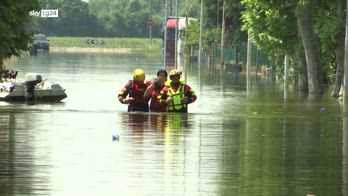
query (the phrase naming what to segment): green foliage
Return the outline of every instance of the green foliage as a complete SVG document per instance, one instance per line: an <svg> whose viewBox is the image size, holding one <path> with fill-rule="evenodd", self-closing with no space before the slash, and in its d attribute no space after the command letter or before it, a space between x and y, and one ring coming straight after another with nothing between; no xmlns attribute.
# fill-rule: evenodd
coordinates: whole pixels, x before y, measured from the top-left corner
<svg viewBox="0 0 348 196"><path fill-rule="evenodd" d="M87 2L80 0L39 0L42 8L47 9L59 9L59 18L39 18L32 17L30 28L30 32L39 32L51 36L82 36L105 37L149 37L149 28L146 21L152 18L154 22L152 26L152 37L160 38L164 14L165 4L165 0L90 0ZM188 17L197 17L200 9L200 0L190 0L188 6ZM168 0L167 13L168 16L175 16L175 1ZM186 12L185 1L178 1L178 6L179 16L185 16Z"/></svg>
<svg viewBox="0 0 348 196"><path fill-rule="evenodd" d="M242 0L241 4L245 6L245 10L242 15L242 19L244 23L243 29L252 31L253 39L259 48L265 51L272 56L283 56L286 54L293 54L298 45L297 27L296 20L294 13L294 5L289 3L285 1L276 0L271 4L265 0Z"/></svg>
<svg viewBox="0 0 348 196"><path fill-rule="evenodd" d="M314 29L315 32L318 37L320 45L321 58L322 62L324 83L328 84L332 84L334 81L337 64L334 52L337 48L339 42L344 42L345 22L345 2L338 0L328 2L324 1L318 1L315 8Z"/></svg>
<svg viewBox="0 0 348 196"><path fill-rule="evenodd" d="M204 41L204 46L203 46L205 51L210 51L212 45L216 45L218 41L218 37L219 37L221 33L221 29L219 28L206 28L204 31L203 37ZM188 37L188 44L191 45L199 45L200 27L200 21L198 20L194 21L193 21L188 25L187 30L189 32Z"/></svg>
<svg viewBox="0 0 348 196"><path fill-rule="evenodd" d="M204 32L204 41L203 45L204 49L207 53L210 53L212 49L211 45L212 46L215 45L220 44L218 39L221 35L221 29L219 28L212 28L210 29L206 29Z"/></svg>
<svg viewBox="0 0 348 196"><path fill-rule="evenodd" d="M293 55L298 50L302 50L302 44L298 37L297 23L295 15L295 9L298 4L303 5L308 4L311 0L273 0L270 2L267 0L242 0L241 2L245 9L242 15L242 19L244 23L243 29L252 31L253 39L259 48L266 52L273 57L281 57L286 54ZM344 12L345 7L345 2L341 0L328 1L322 0L317 0L313 9L314 16L313 20L314 24L314 31L318 38L320 50L324 80L325 83L332 83L336 66L336 61L334 53L335 48L343 35L344 29L344 21L345 17ZM296 60L291 61L296 65Z"/></svg>
<svg viewBox="0 0 348 196"><path fill-rule="evenodd" d="M32 17L31 24L29 29L33 32L39 32L51 36L81 36L104 37L149 37L149 28L147 24L147 20L152 18L154 22L152 26L152 37L160 37L163 19L164 17L165 1L161 0L90 0L87 2L80 0L39 0L42 8L49 9L59 9L59 18L38 18ZM188 17L197 17L200 9L199 4L200 0L190 0L188 6ZM168 0L167 15L171 16L175 15L175 1ZM186 12L185 7L185 1L178 1L179 16L185 16Z"/></svg>
<svg viewBox="0 0 348 196"><path fill-rule="evenodd" d="M244 8L242 6L239 1L231 0L226 0L225 21L225 45L228 47L234 47L242 42L242 40L246 41L246 33L241 31L242 22L240 18L241 18L241 14ZM205 20L205 31L210 32L206 34L211 34L215 35L216 34L221 35L222 15L223 0L207 0L204 1L205 5L205 15L207 16ZM213 36L218 38L215 42L219 42L218 36ZM220 33L218 33L218 29L220 29ZM213 43L209 39L208 42Z"/></svg>
<svg viewBox="0 0 348 196"><path fill-rule="evenodd" d="M200 0L188 0L188 16L190 17L199 18L200 14ZM185 16L186 14L185 9L185 5L184 5L183 5L181 10L182 10L180 14L181 16ZM184 0L183 3L184 4Z"/></svg>
<svg viewBox="0 0 348 196"><path fill-rule="evenodd" d="M40 6L36 0L29 1L25 0L0 0L0 43L1 41L0 48L0 66L2 65L1 61L5 58L9 58L13 55L19 56L21 50L25 50L28 49L28 44L31 38L29 33L26 30L26 26L29 19L29 13L30 11L38 8Z"/></svg>
<svg viewBox="0 0 348 196"><path fill-rule="evenodd" d="M97 19L95 13L89 11L89 3L79 0L40 0L40 2L42 9L58 9L59 13L59 18L43 18L39 17L33 19L32 24L38 27L32 31L43 33L47 35L70 36L94 36L101 35L105 33L105 31L100 23Z"/></svg>
<svg viewBox="0 0 348 196"><path fill-rule="evenodd" d="M302 43L299 38L297 28L297 20L295 16L295 8L298 2L290 0L285 1L279 0L273 0L271 4L268 0L242 0L242 5L245 6L245 10L242 15L242 19L244 23L243 29L252 31L252 38L258 48L267 53L273 64L273 70L276 70L275 74L282 77L283 65L283 60L285 55L290 55L290 59L295 54L297 50L302 50ZM290 78L296 79L297 75L297 67L298 66L294 66L290 75ZM291 63L294 65L297 63L296 58L292 58Z"/></svg>
<svg viewBox="0 0 348 196"><path fill-rule="evenodd" d="M147 20L151 18L153 19L154 23L152 27L152 37L160 37L161 35L162 22L164 17L165 1L161 0L90 0L89 3L91 11L95 14L105 30L108 36L127 37L149 37L149 28L147 25ZM188 11L189 17L196 17L195 14L197 14L199 9L198 10L197 4L198 0L195 0L189 3ZM167 15L171 16L175 15L174 2L169 0L168 1ZM178 6L179 16L185 16L185 1L178 1L180 2Z"/></svg>
<svg viewBox="0 0 348 196"><path fill-rule="evenodd" d="M193 21L187 26L186 31L188 31L188 44L191 45L198 45L199 43L200 28L199 27L199 21L197 20L198 21Z"/></svg>

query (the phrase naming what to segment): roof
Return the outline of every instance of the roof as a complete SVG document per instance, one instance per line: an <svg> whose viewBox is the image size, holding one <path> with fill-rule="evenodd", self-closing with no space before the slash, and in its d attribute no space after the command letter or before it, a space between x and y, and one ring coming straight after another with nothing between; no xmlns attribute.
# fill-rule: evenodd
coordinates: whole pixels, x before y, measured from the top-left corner
<svg viewBox="0 0 348 196"><path fill-rule="evenodd" d="M174 29L175 29L176 25L176 19L168 19L167 22L167 28Z"/></svg>

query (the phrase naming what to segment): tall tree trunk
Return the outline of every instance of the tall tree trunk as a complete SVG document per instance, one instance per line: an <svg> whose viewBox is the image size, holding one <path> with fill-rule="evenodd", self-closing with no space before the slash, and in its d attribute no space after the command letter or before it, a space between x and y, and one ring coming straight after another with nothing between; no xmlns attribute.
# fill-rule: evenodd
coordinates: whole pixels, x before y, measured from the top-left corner
<svg viewBox="0 0 348 196"><path fill-rule="evenodd" d="M343 83L344 75L344 54L345 44L344 46L345 40L344 41L345 35L345 22L344 18L345 11L344 13L345 7L345 1L341 0L342 1L337 1L337 19L338 19L341 26L340 33L338 34L334 48L335 55L336 59L336 66L337 64L336 71L335 85L331 95L334 97L338 97Z"/></svg>
<svg viewBox="0 0 348 196"><path fill-rule="evenodd" d="M336 62L337 66L336 71L336 77L334 89L332 93L330 94L334 97L338 97L341 89L341 85L343 84L344 68L344 40L339 40L336 47L334 50L336 58Z"/></svg>
<svg viewBox="0 0 348 196"><path fill-rule="evenodd" d="M297 20L298 27L300 31L301 36L306 58L308 78L308 85L309 93L313 94L317 94L322 92L322 84L323 78L322 80L320 61L317 40L313 28L313 6L312 1L304 5L297 5L295 12Z"/></svg>
<svg viewBox="0 0 348 196"><path fill-rule="evenodd" d="M299 91L306 92L308 91L308 83L307 66L306 61L305 54L303 50L304 49L301 49L296 51L296 55L298 60L298 85Z"/></svg>

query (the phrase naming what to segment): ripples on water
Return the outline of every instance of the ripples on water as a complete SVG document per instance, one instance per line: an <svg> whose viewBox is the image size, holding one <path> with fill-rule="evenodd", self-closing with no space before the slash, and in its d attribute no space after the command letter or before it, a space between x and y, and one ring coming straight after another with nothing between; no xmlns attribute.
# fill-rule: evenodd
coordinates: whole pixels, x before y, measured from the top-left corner
<svg viewBox="0 0 348 196"><path fill-rule="evenodd" d="M218 73L203 69L199 75L194 66L189 67L188 82L198 95L197 102L189 106L190 114L157 114L127 113L125 105L119 104L116 100L116 94L130 78L132 70L141 66L145 69L148 78L154 77L156 71L160 68L159 57L148 57L143 54L109 55L53 53L34 57L24 57L14 67L23 75L27 72L38 72L50 80L58 82L67 89L68 98L61 103L31 105L0 102L0 195L266 195L305 195L310 192L319 195L347 195L347 133L347 118L342 115L341 106L330 98L315 100L300 98L293 91L288 99L284 100L281 88L270 81L258 79L253 84L251 92L245 93L245 78L224 74L222 79ZM120 141L112 141L112 134L120 135ZM320 107L327 107L327 112L320 113Z"/></svg>

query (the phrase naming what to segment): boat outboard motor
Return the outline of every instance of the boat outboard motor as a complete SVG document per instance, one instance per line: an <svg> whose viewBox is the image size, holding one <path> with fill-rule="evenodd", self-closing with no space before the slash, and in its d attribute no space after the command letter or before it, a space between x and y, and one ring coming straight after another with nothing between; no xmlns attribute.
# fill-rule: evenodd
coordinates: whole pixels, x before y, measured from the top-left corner
<svg viewBox="0 0 348 196"><path fill-rule="evenodd" d="M27 101L35 101L35 86L42 81L42 79L41 75L34 73L29 73L25 75L25 84L24 82L25 89L25 97Z"/></svg>

